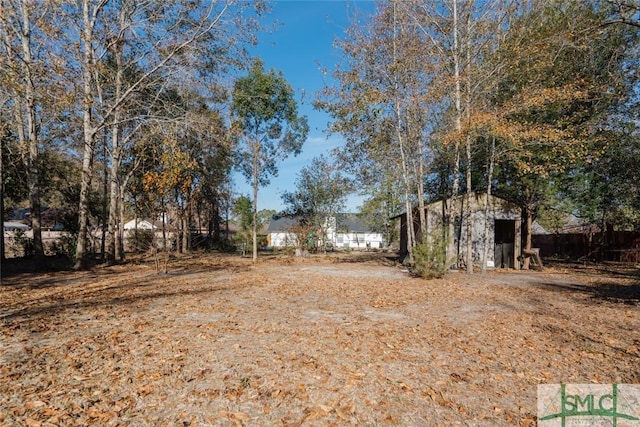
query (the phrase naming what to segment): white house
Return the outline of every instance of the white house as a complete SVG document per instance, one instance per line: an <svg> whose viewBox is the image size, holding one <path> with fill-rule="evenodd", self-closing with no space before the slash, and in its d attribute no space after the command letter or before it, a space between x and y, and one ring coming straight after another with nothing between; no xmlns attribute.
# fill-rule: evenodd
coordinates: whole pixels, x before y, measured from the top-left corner
<svg viewBox="0 0 640 427"><path fill-rule="evenodd" d="M143 230L152 230L157 228L148 220L136 219L132 219L124 224L124 230L136 230L134 229Z"/></svg>
<svg viewBox="0 0 640 427"><path fill-rule="evenodd" d="M14 231L18 230L21 231L25 231L25 232L29 230L29 226L25 224L19 222L13 221L6 221L3 223L3 227L4 231Z"/></svg>
<svg viewBox="0 0 640 427"><path fill-rule="evenodd" d="M381 248L384 246L384 238L382 233L373 231L368 227L354 214L342 214L331 219L334 221L333 226L328 234L329 239L336 248L353 248L358 249Z"/></svg>
<svg viewBox="0 0 640 427"><path fill-rule="evenodd" d="M267 246L276 248L291 247L297 247L298 245L296 236L293 231L297 224L297 219L290 217L281 217L275 216L271 220L267 229Z"/></svg>
<svg viewBox="0 0 640 427"><path fill-rule="evenodd" d="M334 217L330 217L326 219L325 235L325 243L329 244L335 248L356 249L382 248L384 244L384 239L382 234L371 230L363 224L355 214L339 214ZM275 248L284 247L294 247L298 246L297 238L293 230L298 224L298 218L290 217L274 217L270 223L267 230L268 236L268 245ZM318 245L321 245L321 239L318 239Z"/></svg>

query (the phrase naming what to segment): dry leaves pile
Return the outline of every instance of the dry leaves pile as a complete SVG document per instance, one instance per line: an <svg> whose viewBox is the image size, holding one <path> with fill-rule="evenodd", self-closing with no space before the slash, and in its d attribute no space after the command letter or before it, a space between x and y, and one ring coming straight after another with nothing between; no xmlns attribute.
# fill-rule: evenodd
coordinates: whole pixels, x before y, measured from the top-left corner
<svg viewBox="0 0 640 427"><path fill-rule="evenodd" d="M590 269L552 270L544 273L496 272L485 275L451 274L443 280L427 281L411 277L379 255L353 256L352 261L333 257L262 260L255 268L246 259L211 255L173 262L170 275L157 275L151 265L126 265L79 273L62 273L12 277L0 286L0 426L181 425L314 426L337 425L535 425L537 383L640 383L640 321L638 277Z"/></svg>

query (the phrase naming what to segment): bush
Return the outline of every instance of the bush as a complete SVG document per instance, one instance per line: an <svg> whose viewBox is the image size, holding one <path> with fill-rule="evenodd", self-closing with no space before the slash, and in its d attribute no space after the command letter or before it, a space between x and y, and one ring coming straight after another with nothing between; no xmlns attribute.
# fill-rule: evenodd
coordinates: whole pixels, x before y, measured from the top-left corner
<svg viewBox="0 0 640 427"><path fill-rule="evenodd" d="M15 250L20 249L23 257L32 257L35 253L35 249L33 239L26 235L25 231L21 230L15 230L12 237Z"/></svg>
<svg viewBox="0 0 640 427"><path fill-rule="evenodd" d="M434 232L428 242L419 244L414 248L413 253L414 262L413 267L413 272L419 276L427 279L440 278L444 276L447 267L446 256L446 241L442 232Z"/></svg>
<svg viewBox="0 0 640 427"><path fill-rule="evenodd" d="M76 233L63 233L58 241L53 243L53 251L56 256L62 256L66 258L71 264L75 263L76 248L77 242L77 237L78 237Z"/></svg>

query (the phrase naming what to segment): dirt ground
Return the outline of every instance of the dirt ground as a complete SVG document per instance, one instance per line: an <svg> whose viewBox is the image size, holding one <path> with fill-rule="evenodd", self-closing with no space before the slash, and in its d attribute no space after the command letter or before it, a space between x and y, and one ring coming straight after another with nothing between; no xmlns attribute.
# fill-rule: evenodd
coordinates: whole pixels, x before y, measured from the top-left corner
<svg viewBox="0 0 640 427"><path fill-rule="evenodd" d="M170 261L168 274L157 274L152 261L97 268L90 271L28 274L4 277L0 289L0 426L129 426L234 426L327 426L331 425L470 426L535 425L537 384L549 383L640 383L640 280L638 266L602 265L560 265L542 272L495 271L485 275L450 273L445 279L428 281L412 277L382 254L361 253L304 258L266 257L253 267L248 259L212 254Z"/></svg>

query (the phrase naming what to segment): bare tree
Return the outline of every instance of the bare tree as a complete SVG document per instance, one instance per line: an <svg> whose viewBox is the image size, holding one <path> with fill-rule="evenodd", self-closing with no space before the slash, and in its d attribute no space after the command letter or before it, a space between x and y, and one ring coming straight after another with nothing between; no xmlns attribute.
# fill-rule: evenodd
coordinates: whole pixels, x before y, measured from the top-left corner
<svg viewBox="0 0 640 427"><path fill-rule="evenodd" d="M41 228L41 210L39 174L39 127L38 110L42 102L38 87L38 80L44 80L45 66L34 55L34 44L38 43L41 48L44 44L43 35L44 28L47 16L50 11L48 7L37 2L22 0L14 1L0 1L0 29L3 51L5 57L3 62L6 79L3 83L12 94L13 102L14 128L22 148L22 158L27 172L26 178L29 194L30 217L33 234L34 249L36 257L44 256ZM36 31L39 31L40 40L34 41Z"/></svg>
<svg viewBox="0 0 640 427"><path fill-rule="evenodd" d="M640 27L640 3L636 0L605 0L612 8L611 17L603 23L603 25L620 24L624 24L636 27Z"/></svg>
<svg viewBox="0 0 640 427"><path fill-rule="evenodd" d="M158 1L110 3L106 0L83 0L80 10L75 11L80 17L80 46L82 50L84 148L83 153L82 178L79 207L79 230L75 268L86 266L88 222L88 205L97 133L108 126L112 134L110 185L111 202L109 220L109 251L113 259L116 211L120 192L115 191L120 183L119 168L123 146L121 123L130 119L124 115L125 107L142 91L152 99L164 88L157 79L161 76L167 81L167 77L203 62L195 59L206 58L206 46L219 48L228 53L229 45L221 47L220 43L228 44L235 39L229 36L229 32L237 28L234 18L242 17L242 10L253 5L229 0L207 2L203 1L167 3ZM115 58L115 80L109 83L115 87L110 97L99 96L100 71L109 57ZM131 71L134 64L140 68L131 81L124 81L123 73Z"/></svg>

